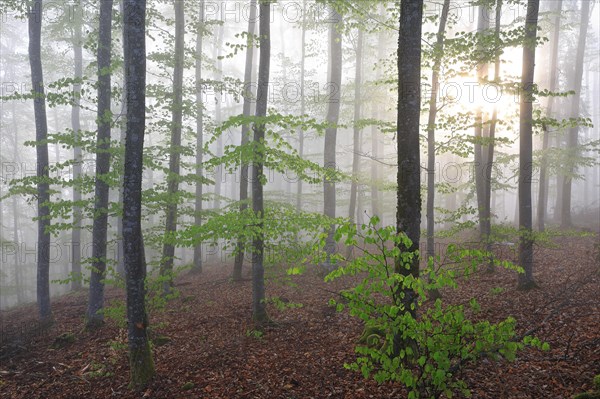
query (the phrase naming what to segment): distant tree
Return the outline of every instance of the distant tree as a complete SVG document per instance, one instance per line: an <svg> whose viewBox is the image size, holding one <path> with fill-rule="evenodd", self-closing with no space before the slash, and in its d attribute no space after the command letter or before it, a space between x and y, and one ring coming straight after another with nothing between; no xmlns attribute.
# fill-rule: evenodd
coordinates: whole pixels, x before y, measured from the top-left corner
<svg viewBox="0 0 600 399"><path fill-rule="evenodd" d="M267 113L269 79L270 73L271 40L270 25L270 0L261 0L259 11L259 25L260 49L256 114L257 121L254 125L254 137L255 151L252 172L252 199L254 215L257 219L256 234L253 240L252 275L253 296L252 301L253 319L259 323L267 322L269 318L266 311L264 277L264 212L263 189L264 180L263 169L266 156L265 133L265 123L259 119L266 117Z"/></svg>
<svg viewBox="0 0 600 399"><path fill-rule="evenodd" d="M325 175L324 182L324 215L331 218L335 218L336 214L336 196L335 179L334 175L336 170L336 145L340 107L342 72L342 39L341 28L342 20L341 16L335 7L331 5L329 36L329 46L330 50L329 59L328 83L327 87L329 91L327 115L326 119L328 126L325 133L324 148L324 168L329 172ZM328 230L326 240L326 251L327 257L325 263L326 268L330 268L330 259L335 249L335 244L334 235L336 226L332 224Z"/></svg>
<svg viewBox="0 0 600 399"><path fill-rule="evenodd" d="M74 78L76 82L73 85L73 102L71 110L71 126L73 130L75 141L73 148L73 180L77 181L81 175L82 150L78 142L81 136L80 111L81 84L80 82L83 76L83 54L82 27L82 1L78 0L77 5L77 9L73 17L73 40L74 62ZM81 288L81 226L82 212L81 208L78 204L82 199L81 191L77 186L73 186L73 219L71 255L71 270L73 279L71 289L76 290Z"/></svg>
<svg viewBox="0 0 600 399"><path fill-rule="evenodd" d="M172 275L175 252L175 235L177 228L178 198L177 194L179 189L180 159L182 126L183 110L183 83L184 61L184 43L185 27L184 2L175 0L174 4L175 14L175 45L172 106L171 135L169 149L169 171L167 177L167 202L165 232L161 261L160 272L165 279L163 283L163 292L166 294L170 292L172 284Z"/></svg>
<svg viewBox="0 0 600 399"><path fill-rule="evenodd" d="M196 111L196 174L198 178L196 182L195 193L194 222L196 226L202 226L203 192L203 137L204 125L203 121L204 113L202 73L202 64L203 42L205 26L204 21L205 17L204 12L205 2L201 0L199 4L199 18L196 37L195 83L196 95L195 101ZM197 242L194 247L193 272L202 272L202 242Z"/></svg>
<svg viewBox="0 0 600 399"><path fill-rule="evenodd" d="M571 105L570 114L570 118L579 118L581 97L583 72L584 59L588 27L590 16L590 0L582 0L581 13L581 18L579 34L573 79L573 89L575 92ZM567 171L563 181L562 197L561 220L561 226L567 228L572 226L571 212L572 186L573 177L576 172L576 164L578 156L578 138L579 127L576 125L569 128L567 143L568 150L567 159Z"/></svg>
<svg viewBox="0 0 600 399"><path fill-rule="evenodd" d="M542 148L543 152L540 167L540 175L537 216L538 220L538 229L541 233L545 231L545 223L547 210L548 194L548 157L547 152L549 145L549 126L543 126L543 141ZM556 5L555 14L553 22L554 26L553 28L552 49L550 63L550 80L549 91L556 92L558 88L558 55L560 35L560 30L562 7L562 0L557 0ZM546 111L548 117L553 117L555 99L554 96L549 96Z"/></svg>
<svg viewBox="0 0 600 399"><path fill-rule="evenodd" d="M363 60L363 30L359 27L357 34L356 49L356 64L355 71L354 94L354 116L353 139L353 150L352 173L352 177L350 194L349 215L350 220L353 224L355 220L357 202L358 181L360 157L359 158L361 134L362 130L358 122L360 121L362 104L361 95Z"/></svg>
<svg viewBox="0 0 600 399"><path fill-rule="evenodd" d="M125 252L127 307L129 358L131 372L131 388L140 389L147 385L155 373L147 332L149 324L145 306L145 288L146 266L141 226L143 157L145 125L146 54L145 37L146 0L124 0L124 62L127 85L127 132L126 137L123 200L123 236Z"/></svg>
<svg viewBox="0 0 600 399"><path fill-rule="evenodd" d="M434 49L431 84L432 88L429 101L429 110L427 128L428 137L427 142L428 159L427 168L427 197L426 212L427 234L427 257L434 257L435 216L434 214L435 194L435 161L436 155L435 126L438 109L437 103L440 67L443 55L444 47L444 39L450 4L450 0L444 0Z"/></svg>
<svg viewBox="0 0 600 399"><path fill-rule="evenodd" d="M100 3L99 34L97 56L98 78L98 97L97 125L98 129L96 145L94 217L92 231L92 266L86 322L86 328L97 328L103 323L104 281L106 268L109 185L107 180L110 169L110 145L112 120L111 105L111 53L113 0L105 0Z"/></svg>
<svg viewBox="0 0 600 399"><path fill-rule="evenodd" d="M306 79L306 36L307 30L306 26L307 0L303 0L302 26L301 41L300 79L300 114L303 115L306 113L305 83ZM297 186L296 207L298 212L302 212L302 204L303 182L302 178L298 178ZM302 158L304 155L304 141L305 141L303 128L297 128L298 134L298 156Z"/></svg>
<svg viewBox="0 0 600 399"><path fill-rule="evenodd" d="M47 138L48 134L44 85L41 55L41 32L43 16L42 0L33 0L28 9L29 48L28 49L31 72L32 88L34 99L34 108L36 139L37 165L36 174L38 179L37 184L38 247L37 262L37 301L40 319L46 321L51 319L49 268L50 264L50 215L49 204L50 200L49 183L49 166Z"/></svg>
<svg viewBox="0 0 600 399"><path fill-rule="evenodd" d="M528 0L525 25L525 39L523 45L523 61L520 91L520 130L518 194L520 239L519 248L519 263L525 272L518 275L518 285L520 289L529 289L536 285L533 276L533 248L532 225L532 207L531 186L533 162L532 157L533 104L534 84L535 56L539 8L539 0Z"/></svg>
<svg viewBox="0 0 600 399"><path fill-rule="evenodd" d="M251 0L248 24L248 36L245 62L243 106L243 114L246 118L251 116L251 108L254 95L252 81L254 47L257 15L257 5L256 0ZM240 202L240 214L244 214L248 206L248 163L243 161L241 165L240 190L239 198ZM237 250L234 262L233 276L232 277L234 281L238 281L242 279L242 270L245 251L243 239L238 239ZM241 134L241 147L246 146L250 138L250 124L246 123L242 125Z"/></svg>

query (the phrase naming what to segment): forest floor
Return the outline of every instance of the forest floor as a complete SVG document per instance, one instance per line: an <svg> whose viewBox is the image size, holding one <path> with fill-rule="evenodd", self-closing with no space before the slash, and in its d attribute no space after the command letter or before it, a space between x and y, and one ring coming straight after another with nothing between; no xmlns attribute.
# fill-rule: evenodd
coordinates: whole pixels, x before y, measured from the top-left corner
<svg viewBox="0 0 600 399"><path fill-rule="evenodd" d="M82 325L87 299L85 291L75 292L53 300L54 325L40 330L34 321L36 306L30 305L0 313L0 324L5 334L0 352L0 398L260 398L269 399L340 398L402 398L407 396L401 386L389 383L381 384L363 379L360 374L344 369L343 365L355 358L354 347L363 329L360 321L327 305L332 293L350 285L350 279L326 283L315 272L293 277L296 287L269 281L266 292L285 301L301 303L302 307L280 311L270 303L269 312L277 324L261 333L254 329L250 316L251 281L229 282L230 264L208 268L200 275L181 275L175 284L182 294L163 310L150 315L155 334L169 338L153 348L157 375L146 391L137 393L128 390L128 366L126 350L126 331L110 319L100 331L83 332ZM535 275L539 288L526 292L516 291L516 273L506 270L478 274L461 283L458 289L443 293L445 301L467 304L470 297L477 297L482 309L478 316L499 322L510 315L517 319L518 334L537 327L536 336L552 345L548 352L530 348L521 351L514 362L484 360L476 364L467 364L460 374L472 390L473 398L520 398L553 399L566 398L591 388L592 378L600 372L600 276L596 237L562 239L556 248L536 248ZM75 339L60 348L52 347L62 333L72 333ZM106 295L110 303L124 296L120 289L109 288Z"/></svg>

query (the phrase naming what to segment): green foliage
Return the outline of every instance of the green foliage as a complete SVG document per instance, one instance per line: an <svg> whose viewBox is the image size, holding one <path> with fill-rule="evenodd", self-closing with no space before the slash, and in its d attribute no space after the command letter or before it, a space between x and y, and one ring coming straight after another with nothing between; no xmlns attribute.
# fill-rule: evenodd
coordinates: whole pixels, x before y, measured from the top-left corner
<svg viewBox="0 0 600 399"><path fill-rule="evenodd" d="M510 317L498 323L492 323L486 320L471 320L468 315L479 312L480 306L475 298L470 299L469 306L458 304L444 304L440 298L433 303L426 303L430 290L445 288L456 288L458 277L469 277L488 256L485 252L456 246L448 248L453 260L462 264L462 269L440 267L438 271L434 271L432 258L422 277L406 276L396 272L395 264L406 265L417 253L401 252L398 247L410 245L410 240L403 234L397 234L394 227L377 227L379 220L374 218L359 231L352 225L347 224L339 228L336 238L358 248L362 253L347 264L333 271L326 278L326 282L347 275L358 275L364 278L353 288L342 293L348 303L336 303L338 310L347 308L350 314L361 319L365 324L365 330L356 348L357 359L344 367L361 372L365 378L372 377L378 382L393 381L402 383L409 391L409 398L437 398L442 394L451 397L456 391L466 396L470 394L465 382L456 373L464 364L476 361L484 356L494 359L514 360L517 352L526 344L548 350L547 345L535 338L527 337L520 343L515 334L516 319ZM411 291L416 294L416 302L406 300L405 293ZM504 262L503 267L519 270L516 266Z"/></svg>
<svg viewBox="0 0 600 399"><path fill-rule="evenodd" d="M263 331L254 329L250 329L246 331L246 335L247 337L251 337L257 339L262 339L264 335Z"/></svg>

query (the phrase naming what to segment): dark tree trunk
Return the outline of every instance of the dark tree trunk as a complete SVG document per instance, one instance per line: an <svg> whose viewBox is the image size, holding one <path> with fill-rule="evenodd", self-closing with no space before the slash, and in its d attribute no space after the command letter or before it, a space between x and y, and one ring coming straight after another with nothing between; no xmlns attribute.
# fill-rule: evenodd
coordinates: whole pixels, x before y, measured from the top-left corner
<svg viewBox="0 0 600 399"><path fill-rule="evenodd" d="M434 236L435 232L435 217L434 213L435 195L435 162L436 156L435 151L435 125L437 113L437 100L439 80L439 72L444 50L444 39L446 26L450 3L450 0L444 0L440 22L438 29L436 43L434 49L434 62L431 83L432 89L429 101L429 112L427 129L428 135L428 155L427 178L427 207L426 211L427 227L427 258L435 256L434 248L435 244Z"/></svg>
<svg viewBox="0 0 600 399"><path fill-rule="evenodd" d="M175 236L177 227L178 207L178 196L180 165L181 137L182 127L183 103L182 93L183 89L184 38L185 30L184 5L182 1L174 1L175 13L175 64L174 69L171 132L169 162L169 172L167 178L167 191L166 222L162 257L160 270L161 276L166 277L163 286L163 294L169 294L173 283L172 278L175 250Z"/></svg>
<svg viewBox="0 0 600 399"><path fill-rule="evenodd" d="M254 124L254 141L256 146L255 161L252 170L252 195L253 211L257 218L257 233L253 241L252 283L253 291L252 300L253 318L256 322L261 323L267 322L269 318L266 311L264 279L264 233L263 174L263 168L265 156L265 127L264 123ZM270 53L271 49L270 24L270 2L261 0L259 9L260 15L260 51L256 113L257 118L265 117L267 113L268 93L270 70Z"/></svg>
<svg viewBox="0 0 600 399"><path fill-rule="evenodd" d="M81 192L77 184L73 186L73 224L71 241L71 267L72 279L71 287L74 291L80 289L82 284L81 267L81 227L82 211L80 206L78 205L82 199ZM75 144L73 148L73 180L76 181L81 177L82 150L79 144L81 127L80 124L80 106L81 84L77 82L73 86L73 93L74 99L71 111L71 126L73 130L75 140ZM74 31L73 38L74 60L74 79L77 81L81 80L83 75L82 38L82 22L81 18L82 10L82 4L80 0L77 5L78 9L74 15Z"/></svg>
<svg viewBox="0 0 600 399"><path fill-rule="evenodd" d="M576 164L578 155L578 135L579 129L577 125L569 129L567 140L567 171L563 181L561 216L561 227L567 228L572 226L571 213L572 187L573 176L576 172ZM575 93L572 100L570 113L571 118L579 118L582 83L584 58L587 34L590 16L590 0L583 0L581 10L581 19L577 51L575 62L574 85L573 89Z"/></svg>
<svg viewBox="0 0 600 399"><path fill-rule="evenodd" d="M50 234L48 230L50 223L50 214L48 204L50 200L49 185L49 170L48 147L46 142L48 132L41 52L41 30L43 17L42 0L34 0L30 5L28 19L29 41L29 55L34 103L35 128L36 132L37 174L38 181L37 186L38 240L37 273L37 301L39 313L39 318L43 321L51 320L49 269Z"/></svg>
<svg viewBox="0 0 600 399"><path fill-rule="evenodd" d="M532 159L532 134L533 112L533 94L536 44L539 6L539 0L528 0L527 6L525 32L525 41L523 47L523 61L520 100L520 142L519 165L519 181L518 186L520 243L519 244L519 265L524 269L524 273L519 274L518 283L520 289L528 289L535 286L533 275L533 250L532 227L532 208L531 185L533 164Z"/></svg>
<svg viewBox="0 0 600 399"><path fill-rule="evenodd" d="M419 144L420 130L420 115L421 95L420 91L421 71L421 40L423 5L423 0L408 1L401 2L400 19L400 28L398 44L398 86L397 144L398 160L397 185L397 234L405 234L413 243L409 246L399 244L400 253L415 252L419 250L421 212L420 173L420 148ZM419 259L416 255L408 264L403 262L401 255L395 261L396 272L405 276L411 275L415 277L419 277ZM414 303L415 298L414 291L405 288L403 302L406 311L414 315L416 311L409 306Z"/></svg>
<svg viewBox="0 0 600 399"><path fill-rule="evenodd" d="M303 116L306 112L305 89L305 79L306 57L306 20L307 0L303 0L303 12L302 29L301 50L300 73L300 102L301 100L300 109L300 115ZM302 212L302 204L303 182L301 178L298 178L297 186L296 207L298 212ZM304 155L304 132L303 127L298 129L298 141L299 139L298 155L301 159Z"/></svg>
<svg viewBox="0 0 600 399"><path fill-rule="evenodd" d="M544 232L547 209L548 195L548 157L547 153L549 145L549 127L544 125L543 134L543 141L542 156L540 168L540 176L537 213L538 223L538 228L540 232ZM558 88L558 54L560 35L560 30L562 6L562 0L558 0L556 8L554 21L553 44L550 65L550 84L549 91L556 92ZM548 117L553 117L554 96L549 96L546 113Z"/></svg>
<svg viewBox="0 0 600 399"><path fill-rule="evenodd" d="M202 68L203 39L205 26L204 23L204 0L201 0L199 6L200 10L199 15L198 29L196 37L195 85L196 93L196 175L199 180L196 182L195 195L194 223L198 227L202 226L203 194L203 123L204 111L203 96ZM196 242L194 249L193 271L197 273L202 272L203 265L202 252L202 242Z"/></svg>
<svg viewBox="0 0 600 399"><path fill-rule="evenodd" d="M248 27L249 37L247 43L244 80L244 94L243 113L244 117L251 117L251 108L255 95L252 82L254 57L254 49L252 45L255 42L254 37L256 31L257 9L257 5L256 0L251 0ZM242 160L240 172L240 214L244 214L248 207L248 163ZM245 251L245 246L243 240L239 239L237 245L237 252L235 257L233 273L232 277L234 281L238 281L242 279L242 270ZM241 147L248 145L250 137L250 124L246 123L242 125L241 136Z"/></svg>
<svg viewBox="0 0 600 399"><path fill-rule="evenodd" d="M146 267L141 226L143 155L145 124L146 51L145 46L145 28L146 6L145 0L124 0L124 59L127 87L127 126L123 196L123 236L125 252L129 358L131 372L131 388L140 389L146 386L154 375L154 366L147 333L148 321L145 306L145 287Z"/></svg>
<svg viewBox="0 0 600 399"><path fill-rule="evenodd" d="M327 115L326 119L328 124L325 135L324 150L324 166L327 174L324 179L324 215L332 219L336 217L336 208L335 173L337 169L336 160L336 149L337 127L340 111L340 102L342 71L342 41L341 28L342 18L334 7L331 13L331 18L329 30L329 40L330 44L328 87L330 94ZM325 252L327 256L324 267L328 270L331 266L330 259L334 252L336 247L334 237L335 229L335 225L332 224L327 233Z"/></svg>
<svg viewBox="0 0 600 399"><path fill-rule="evenodd" d="M121 211L117 216L117 272L119 276L124 277L125 275L124 252L123 239L122 208ZM123 148L125 144L126 130L126 122L127 104L126 89L127 85L126 78L126 73L124 73L122 83L121 103L120 128L119 143ZM124 172L123 165L123 160L122 158L120 164L121 166L118 193L118 203L123 204L123 176ZM123 0L120 0L119 4L121 15L123 17L124 5Z"/></svg>
<svg viewBox="0 0 600 399"><path fill-rule="evenodd" d="M109 186L106 180L110 167L110 145L112 118L111 109L111 70L112 8L113 0L105 0L100 3L99 36L97 59L98 67L98 102L97 123L98 131L96 145L96 165L94 217L92 231L92 268L89 293L88 306L86 317L86 328L94 328L100 326L103 322L104 317L102 312L104 299L104 280L106 269L107 235Z"/></svg>

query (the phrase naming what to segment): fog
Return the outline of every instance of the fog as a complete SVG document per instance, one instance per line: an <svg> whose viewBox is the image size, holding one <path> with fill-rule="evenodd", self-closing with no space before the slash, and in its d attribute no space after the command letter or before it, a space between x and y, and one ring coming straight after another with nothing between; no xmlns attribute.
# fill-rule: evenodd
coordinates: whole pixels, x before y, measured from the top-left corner
<svg viewBox="0 0 600 399"><path fill-rule="evenodd" d="M344 174L336 184L336 217L349 217L351 180L357 181L357 203L353 217L361 225L377 213L384 225L395 224L397 155L396 144L397 68L397 11L393 5L354 2L342 35L342 80L340 88L328 81L329 9L309 0L304 15L302 2L287 0L272 4L271 71L268 102L269 113L300 115L303 96L307 116L320 123L325 121L330 97L338 89L342 97L336 148L336 169ZM427 179L433 176L436 186L436 230L476 229L478 216L475 188L476 166L472 155L473 115L479 108L489 119L495 108L499 112L491 199L492 225L515 226L518 221L517 190L518 173L519 93L509 88L519 81L522 67L520 43L502 49L500 85L478 81L472 59L463 59L458 49L443 59L438 94L440 107L435 138L439 146L433 175L427 172L427 123L432 57L423 57L422 82L422 138L421 179L424 205ZM35 128L32 98L22 98L32 90L29 66L27 20L3 3L0 30L0 78L2 91L0 137L1 152L0 201L1 231L0 308L35 301L37 243L35 185L36 163ZM73 87L73 22L80 13L83 19L83 89L80 117L81 128L87 138L80 163L83 175L93 180L96 160L91 143L96 131L96 83L97 7L86 3L82 10L73 2L44 1L42 36L42 59L47 96L52 215L50 274L52 296L70 292L71 283L66 281L72 268L73 183L73 145L65 142L72 133L72 110L69 95ZM147 35L147 126L145 142L147 161L143 181L144 191L143 224L149 266L159 264L165 215L161 197L166 191L170 115L168 99L172 88L174 17L172 3L150 2ZM217 140L214 128L231 117L242 114L245 49L249 7L242 1L206 1L204 47L202 52L205 161L240 143L240 128L229 126ZM580 93L556 97L552 118L559 120L581 117L589 119L578 128L579 160L572 185L572 229L597 231L600 224L600 179L598 156L600 98L598 36L599 7L592 2ZM191 110L194 94L194 58L198 2L186 1L185 67L183 81L184 102L189 101L183 117L181 175L195 173L195 116ZM265 199L315 213L323 213L323 183L304 181L300 201L297 197L299 179L294 171L283 173L266 168ZM240 166L206 165L203 204L205 221L236 208L241 176ZM557 92L573 91L581 5L579 1L564 1L559 45ZM561 226L561 150L565 150L566 127L552 126L550 130L547 224L551 229ZM113 31L112 106L112 139L115 146L119 144L123 112L121 92L123 85L122 44L119 6L115 2ZM548 39L538 46L535 79L539 89L549 89L554 1L541 1L540 35ZM364 32L361 114L364 122L360 132L358 175L351 177L354 148L353 137L357 28ZM446 36L448 40L477 30L478 8L467 2L452 3ZM122 256L118 243L118 172L113 172L110 194L108 265L114 269ZM205 263L226 267L233 262L233 247L220 238L202 242ZM181 231L193 224L194 181L182 178L178 190L189 194L180 198L178 224ZM323 165L324 134L316 129L305 129L302 158ZM90 204L84 206L80 246L84 276L88 276L92 248ZM441 4L427 1L423 40L424 52L434 44ZM543 131L541 124L534 125L533 205L536 216ZM511 4L502 13L502 30L514 29L524 22L525 7ZM193 257L193 246L183 240L176 246L175 265L189 265ZM300 147L297 128L278 130L290 147L282 150L290 153ZM304 94L301 90L302 22L306 24ZM534 107L537 117L545 114L549 97L536 96ZM81 189L84 200L91 200L95 194L89 180ZM579 116L570 113L573 96L581 97ZM317 180L323 180L318 173L310 170ZM488 16L493 31L494 14ZM256 82L257 57L252 82ZM26 179L20 185L14 179ZM426 227L424 210L422 228Z"/></svg>

